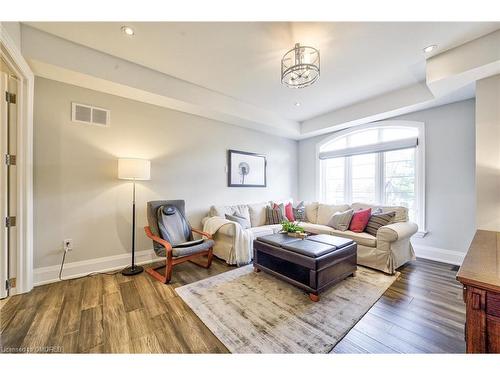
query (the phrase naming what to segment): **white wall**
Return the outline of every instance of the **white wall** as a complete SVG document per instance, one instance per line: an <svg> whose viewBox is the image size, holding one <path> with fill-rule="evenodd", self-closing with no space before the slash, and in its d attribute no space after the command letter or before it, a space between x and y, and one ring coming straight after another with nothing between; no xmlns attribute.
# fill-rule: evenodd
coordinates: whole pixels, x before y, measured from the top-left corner
<svg viewBox="0 0 500 375"><path fill-rule="evenodd" d="M152 180L138 183L137 194L138 208L137 251L151 249L152 245L143 233L146 201L156 199L185 199L189 218L195 227L200 227L200 221L211 204L223 204L253 202L297 196L297 142L203 118L45 79L37 78L35 86L34 130L34 262L35 268L60 264L62 240L70 237L74 242L74 251L68 254L67 262L71 262L126 253L130 251L132 183L117 179L117 157L134 157L152 159ZM228 188L225 169L227 148L267 154L268 159L267 188ZM71 101L91 104L111 110L111 128L92 127L70 122Z"/></svg>
<svg viewBox="0 0 500 375"><path fill-rule="evenodd" d="M441 249L465 253L469 245L475 230L475 160L474 99L460 102L417 112L394 118L396 119L420 121L425 123L426 144L426 224L428 233L425 238L414 238L413 243L429 251ZM315 174L316 162L316 144L332 134L299 141L299 199L308 200L316 200Z"/></svg>
<svg viewBox="0 0 500 375"><path fill-rule="evenodd" d="M476 178L477 210L476 221L478 229L500 231L500 74L489 78L478 81L476 87Z"/></svg>

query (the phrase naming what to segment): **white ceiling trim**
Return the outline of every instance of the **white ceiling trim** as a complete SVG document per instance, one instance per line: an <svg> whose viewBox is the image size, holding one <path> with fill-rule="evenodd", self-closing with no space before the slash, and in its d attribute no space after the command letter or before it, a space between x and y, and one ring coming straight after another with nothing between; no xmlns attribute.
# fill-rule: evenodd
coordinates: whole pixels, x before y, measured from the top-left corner
<svg viewBox="0 0 500 375"><path fill-rule="evenodd" d="M350 127L384 119L402 114L401 111L405 112L405 108L432 100L434 97L430 91L424 83L420 83L398 90L397 90L348 106L302 122L301 136L314 136L344 129Z"/></svg>
<svg viewBox="0 0 500 375"><path fill-rule="evenodd" d="M22 44L23 54L30 64L35 74L39 76L160 106L264 132L297 139L300 135L300 126L298 122L282 118L274 113L254 106L202 87L83 46L65 40L47 33L22 25Z"/></svg>
<svg viewBox="0 0 500 375"><path fill-rule="evenodd" d="M435 96L442 96L447 94L475 81L494 75L500 74L500 29L494 32L454 48L432 57L427 60L426 69L426 83Z"/></svg>

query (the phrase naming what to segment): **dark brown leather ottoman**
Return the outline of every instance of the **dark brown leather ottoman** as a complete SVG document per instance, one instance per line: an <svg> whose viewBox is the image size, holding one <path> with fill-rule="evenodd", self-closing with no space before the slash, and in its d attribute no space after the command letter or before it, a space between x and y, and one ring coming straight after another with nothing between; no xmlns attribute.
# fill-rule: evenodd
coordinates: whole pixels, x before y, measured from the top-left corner
<svg viewBox="0 0 500 375"><path fill-rule="evenodd" d="M357 266L357 246L355 242L349 239L322 234L310 236L305 239L291 237L284 233L280 233L259 237L254 240L254 269L257 273L262 270L309 292L310 299L315 302L319 301L319 293L329 287L349 276L354 276Z"/></svg>

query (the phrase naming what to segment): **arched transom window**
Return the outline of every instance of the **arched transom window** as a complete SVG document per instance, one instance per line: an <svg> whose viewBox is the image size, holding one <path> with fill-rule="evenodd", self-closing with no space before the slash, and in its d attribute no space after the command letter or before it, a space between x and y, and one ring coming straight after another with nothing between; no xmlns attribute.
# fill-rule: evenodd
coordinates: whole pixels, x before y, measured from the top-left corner
<svg viewBox="0 0 500 375"><path fill-rule="evenodd" d="M408 208L410 219L419 225L420 230L424 230L424 134L424 123L409 121L385 121L336 133L321 144L318 149L319 165L319 192L321 201L328 203L348 203L359 202L383 205L400 205Z"/></svg>

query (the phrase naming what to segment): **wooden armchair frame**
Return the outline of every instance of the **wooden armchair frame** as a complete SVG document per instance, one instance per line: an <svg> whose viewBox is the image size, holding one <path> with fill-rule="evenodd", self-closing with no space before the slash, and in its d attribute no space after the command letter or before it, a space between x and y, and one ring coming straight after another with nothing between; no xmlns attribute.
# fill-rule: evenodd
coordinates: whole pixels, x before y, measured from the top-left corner
<svg viewBox="0 0 500 375"><path fill-rule="evenodd" d="M147 268L146 272L157 280L165 284L170 282L172 275L173 266L184 262L189 261L203 268L210 268L213 257L213 249L212 247L207 250L201 251L197 253L174 258L172 251L172 247L170 243L153 234L149 226L145 226L144 229L146 234L151 240L162 245L166 251L166 264L158 267ZM197 233L210 239L213 237L207 233L192 228L192 232ZM194 260L195 258L206 255L207 255L207 263L205 264ZM161 274L158 270L165 267L165 274Z"/></svg>

